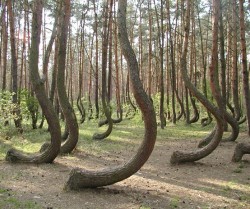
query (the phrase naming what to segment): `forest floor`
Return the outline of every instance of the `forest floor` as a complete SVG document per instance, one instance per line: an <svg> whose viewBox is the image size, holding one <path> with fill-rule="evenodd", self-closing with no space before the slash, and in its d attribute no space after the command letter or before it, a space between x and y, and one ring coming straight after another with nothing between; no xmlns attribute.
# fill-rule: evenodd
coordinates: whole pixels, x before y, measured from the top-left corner
<svg viewBox="0 0 250 209"><path fill-rule="evenodd" d="M178 150L191 150L195 149L200 139L200 135L206 135L212 128L204 130L196 128L183 127L175 130L186 132L185 134L177 137L173 134L175 131L168 127L163 131L159 129L157 140L154 151L148 161L136 174L125 180L110 186L96 189L84 189L80 191L66 191L63 189L72 168L77 167L88 169L99 169L106 167L120 164L126 162L135 152L141 141L143 134L143 126L128 127L127 129L126 125L116 125L114 132L116 132L114 139L111 136L103 141L93 142L88 142L88 144L81 144L73 154L57 157L53 164L32 165L26 164L13 164L6 162L2 159L0 163L0 208L5 209L23 208L72 209L142 209L195 208L193 209L209 208L250 209L250 155L244 156L243 161L239 163L232 163L231 160L236 143L234 142L224 142L209 156L195 163L171 166L169 162L170 157L173 151ZM250 140L243 131L237 141L239 142ZM4 140L9 142L12 139L1 139L0 146L3 146ZM123 139L118 139L120 134ZM167 129L171 129L170 134ZM39 138L39 133L35 135ZM26 140L24 135L22 140ZM125 138L122 134L126 134Z"/></svg>

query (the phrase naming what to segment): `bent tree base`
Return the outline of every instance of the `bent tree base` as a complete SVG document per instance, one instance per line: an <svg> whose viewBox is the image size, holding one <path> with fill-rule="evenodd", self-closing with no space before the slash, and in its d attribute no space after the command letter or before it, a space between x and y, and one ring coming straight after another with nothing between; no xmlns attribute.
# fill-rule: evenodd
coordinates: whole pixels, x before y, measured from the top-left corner
<svg viewBox="0 0 250 209"><path fill-rule="evenodd" d="M104 186L116 183L125 179L129 177L138 171L144 164L147 161L153 150L156 139L157 130L156 117L153 105L143 88L142 84L139 77L139 69L137 60L129 41L126 26L126 16L127 0L118 0L118 20L119 38L121 46L122 52L127 61L129 68L131 81L133 89L134 96L139 107L143 115L145 128L144 139L142 142L135 155L126 163L117 167L108 168L98 171L90 171L84 170L77 168L72 170L69 178L65 186L65 190L71 189L75 190L83 188L92 188Z"/></svg>
<svg viewBox="0 0 250 209"><path fill-rule="evenodd" d="M44 81L40 79L38 68L39 45L41 30L42 16L43 2L38 0L34 2L32 24L32 36L31 42L29 62L30 76L32 83L33 89L35 93L40 105L46 119L48 123L51 137L51 141L50 145L42 153L28 154L22 152L14 149L9 150L6 155L6 160L10 162L33 163L52 163L59 153L60 151L60 143L61 134L59 121L53 107L51 103L47 97L44 86Z"/></svg>
<svg viewBox="0 0 250 209"><path fill-rule="evenodd" d="M241 143L237 144L236 148L235 148L233 157L232 158L232 162L237 162L241 161L244 154L250 154L250 143Z"/></svg>
<svg viewBox="0 0 250 209"><path fill-rule="evenodd" d="M171 164L175 164L189 162L193 162L201 159L207 156L214 151L219 144L223 135L224 129L223 109L221 104L223 104L219 89L219 85L218 76L216 76L218 72L216 67L218 63L218 46L217 42L218 38L218 22L219 8L218 3L220 2L213 1L213 13L214 17L213 26L213 35L212 54L210 68L210 85L212 93L218 105L218 107L213 104L200 92L196 88L191 82L187 72L187 64L186 60L188 48L188 44L190 24L190 2L192 1L187 0L186 19L185 33L184 40L184 45L182 54L181 65L181 74L186 86L195 97L205 106L209 113L210 113L215 117L216 121L216 131L208 145L200 149L193 151L187 152L175 151L172 155L170 161Z"/></svg>

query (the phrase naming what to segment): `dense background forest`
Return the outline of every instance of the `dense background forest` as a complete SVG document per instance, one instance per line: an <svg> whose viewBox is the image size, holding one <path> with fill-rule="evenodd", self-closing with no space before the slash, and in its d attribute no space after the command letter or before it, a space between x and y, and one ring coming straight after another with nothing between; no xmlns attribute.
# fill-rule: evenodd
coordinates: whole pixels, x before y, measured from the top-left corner
<svg viewBox="0 0 250 209"><path fill-rule="evenodd" d="M181 77L180 69L185 27L185 1L140 1L128 3L128 34L139 63L139 71L143 86L149 96L153 99L155 107L161 119L161 126L164 127L164 118L174 123L183 118L189 123L196 122L200 118L204 125L210 121L211 117L186 88ZM102 113L101 97L102 91L102 45L103 39L104 1L71 1L71 13L67 45L65 80L65 86L70 103L78 106L82 122L86 119L99 118ZM1 123L13 116L12 111L16 104L19 111L15 116L26 118L32 115L34 128L44 125L34 119L41 114L33 92L29 74L29 61L31 38L32 3L28 1L14 1L10 6L7 1L1 1L1 66L0 70L1 96L1 102L3 107L1 111ZM246 109L244 104L243 75L242 59L244 55L241 46L241 35L239 2L221 1L221 10L219 34L219 76L224 103L238 121L246 115ZM212 96L209 85L208 70L210 62L212 42L212 1L195 1L191 3L190 30L187 60L189 77L193 84L212 102ZM136 110L131 93L126 63L122 57L117 34L117 2L109 2L108 27L106 81L107 100L113 112L118 112L118 118L122 110L127 116ZM39 50L39 72L44 82L46 94L54 103L56 110L60 112L55 85L58 55L59 7L55 1L44 1L41 34L41 42ZM244 4L245 17L243 34L246 38L246 52L248 55L248 38L249 22L247 4ZM13 97L13 104L9 103L9 97Z"/></svg>
<svg viewBox="0 0 250 209"><path fill-rule="evenodd" d="M131 159L126 163L107 170L95 171L84 171L80 169L73 169L64 189L74 189L105 186L121 181L137 172L148 159L154 147L157 133L164 129L170 124L193 130L193 124L201 130L208 128L211 132L200 141L197 150L191 151L179 148L170 155L170 164L177 164L197 161L207 156L217 148L221 141L234 142L242 131L250 134L249 48L250 16L250 3L243 0L224 1L182 0L125 1L73 0L54 1L46 0L22 1L0 0L0 123L1 139L9 141L13 135L21 136L32 130L45 130L50 136L50 141L46 138L39 152L31 154L9 146L5 158L8 162L43 163L52 163L59 153L70 154L75 150L82 132L87 131L90 126L99 127L97 134L93 132L91 138L99 141L109 137L114 128L119 130L119 124L145 124L143 141ZM241 161L244 154L250 154L250 143L245 141L237 143L231 156L233 162ZM125 130L120 126L121 133Z"/></svg>

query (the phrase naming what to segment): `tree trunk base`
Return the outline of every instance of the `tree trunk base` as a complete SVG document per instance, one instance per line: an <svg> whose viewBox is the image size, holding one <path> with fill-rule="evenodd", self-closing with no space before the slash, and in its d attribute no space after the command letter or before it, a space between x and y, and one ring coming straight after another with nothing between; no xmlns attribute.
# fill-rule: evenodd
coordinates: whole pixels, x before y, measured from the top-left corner
<svg viewBox="0 0 250 209"><path fill-rule="evenodd" d="M36 164L45 163L52 163L53 161L54 160L48 161L46 161L46 158L44 158L43 159L42 154L27 154L18 150L13 149L9 149L7 153L5 159L7 161L13 163L38 163Z"/></svg>
<svg viewBox="0 0 250 209"><path fill-rule="evenodd" d="M214 136L216 131L216 127L208 136L200 141L198 145L198 148L201 148L206 146L210 143Z"/></svg>
<svg viewBox="0 0 250 209"><path fill-rule="evenodd" d="M239 162L242 158L244 154L250 154L250 143L239 143L238 145L237 143L236 149L235 147L233 158L232 156L232 161L235 162Z"/></svg>
<svg viewBox="0 0 250 209"><path fill-rule="evenodd" d="M211 125L212 119L211 117L208 117L206 118L201 119L201 123L202 127L208 126L210 123Z"/></svg>

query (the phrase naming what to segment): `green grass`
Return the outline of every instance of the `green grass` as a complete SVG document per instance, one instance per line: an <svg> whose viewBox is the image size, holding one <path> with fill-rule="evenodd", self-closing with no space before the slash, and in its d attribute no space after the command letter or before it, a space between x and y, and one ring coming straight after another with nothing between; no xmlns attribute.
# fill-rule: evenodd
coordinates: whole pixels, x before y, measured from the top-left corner
<svg viewBox="0 0 250 209"><path fill-rule="evenodd" d="M140 117L136 116L135 119L122 121L120 124L114 124L113 130L110 136L106 140L97 141L92 139L94 133L101 133L106 130L107 126L100 127L99 129L97 125L98 121L93 120L91 121L87 121L79 126L79 135L80 133L79 142L77 148L85 152L90 154L107 153L112 151L125 149L129 147L132 148L141 143L144 135L144 129L143 122ZM20 135L17 131L13 126L2 127L0 130L0 160L3 160L8 149L13 148L21 150L28 153L38 152L43 143L50 140L50 136L45 127L42 129L33 130L30 125L24 125L24 133ZM187 125L183 122L179 122L176 126L169 122L163 130L158 126L157 141L177 139L179 140L192 139L200 139L209 133L214 125L202 128L200 124ZM63 123L61 127L65 127Z"/></svg>
<svg viewBox="0 0 250 209"><path fill-rule="evenodd" d="M178 197L174 197L176 198L171 198L170 203L170 208L174 208L172 209L177 208L178 208L179 204L180 201Z"/></svg>
<svg viewBox="0 0 250 209"><path fill-rule="evenodd" d="M43 208L36 203L36 202L29 200L21 200L18 198L16 198L14 193L6 189L0 188L0 208L3 209L39 209Z"/></svg>

